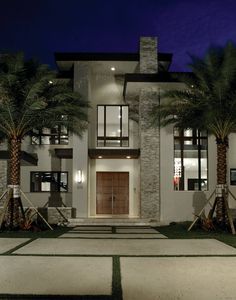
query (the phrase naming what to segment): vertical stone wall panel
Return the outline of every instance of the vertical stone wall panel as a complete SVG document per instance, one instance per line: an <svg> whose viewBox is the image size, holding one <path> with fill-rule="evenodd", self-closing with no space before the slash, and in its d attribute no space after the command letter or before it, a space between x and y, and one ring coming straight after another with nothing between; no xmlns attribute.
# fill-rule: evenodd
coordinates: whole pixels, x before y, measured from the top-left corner
<svg viewBox="0 0 236 300"><path fill-rule="evenodd" d="M158 63L157 44L157 38L155 37L141 37L140 42L140 73L157 73L158 71Z"/></svg>
<svg viewBox="0 0 236 300"><path fill-rule="evenodd" d="M149 121L150 120L149 113L152 104L158 102L158 91L154 91L151 89L142 89L140 95L140 102L139 106L140 110L140 117L139 121L140 127L140 163L141 185L141 218L149 218L153 219L160 220L160 180L159 176L160 160L160 133L159 128L151 128Z"/></svg>

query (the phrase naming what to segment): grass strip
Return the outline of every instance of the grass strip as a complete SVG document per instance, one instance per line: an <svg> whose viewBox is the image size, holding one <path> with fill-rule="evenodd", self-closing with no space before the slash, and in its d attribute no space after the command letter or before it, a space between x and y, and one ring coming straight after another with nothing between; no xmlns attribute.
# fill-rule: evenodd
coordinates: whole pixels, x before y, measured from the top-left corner
<svg viewBox="0 0 236 300"><path fill-rule="evenodd" d="M113 256L113 266L112 283L112 299L115 300L121 300L123 299L122 292L121 278L120 261L120 257L118 256Z"/></svg>
<svg viewBox="0 0 236 300"><path fill-rule="evenodd" d="M33 238L29 240L20 244L13 248L1 254L1 256L11 255L13 252L29 244L38 238Z"/></svg>

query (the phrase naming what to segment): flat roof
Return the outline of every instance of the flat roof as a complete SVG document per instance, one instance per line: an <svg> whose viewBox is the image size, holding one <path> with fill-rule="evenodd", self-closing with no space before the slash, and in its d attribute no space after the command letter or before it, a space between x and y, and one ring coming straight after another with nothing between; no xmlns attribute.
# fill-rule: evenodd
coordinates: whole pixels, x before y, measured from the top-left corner
<svg viewBox="0 0 236 300"><path fill-rule="evenodd" d="M54 54L56 62L57 61L139 61L139 53L105 53L101 52L95 53L75 52L55 52ZM158 60L161 61L171 61L172 59L173 54L171 53L159 53L158 51Z"/></svg>

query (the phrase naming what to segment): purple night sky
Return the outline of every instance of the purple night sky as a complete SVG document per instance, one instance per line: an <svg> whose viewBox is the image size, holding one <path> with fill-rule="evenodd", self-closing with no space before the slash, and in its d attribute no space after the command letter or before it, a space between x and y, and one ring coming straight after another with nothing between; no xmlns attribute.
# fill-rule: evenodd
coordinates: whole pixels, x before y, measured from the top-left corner
<svg viewBox="0 0 236 300"><path fill-rule="evenodd" d="M173 62L171 70L180 71L187 70L186 66L189 60L188 53L202 55L211 44L218 45L224 45L229 39L236 43L236 0L146 0L142 1L126 0L113 1L105 0L27 0L0 0L0 31L1 35L0 49L14 51L23 50L28 57L34 56L39 58L41 62L50 64L54 67L54 51L73 52L137 52L139 36L159 36L159 51L174 53Z"/></svg>

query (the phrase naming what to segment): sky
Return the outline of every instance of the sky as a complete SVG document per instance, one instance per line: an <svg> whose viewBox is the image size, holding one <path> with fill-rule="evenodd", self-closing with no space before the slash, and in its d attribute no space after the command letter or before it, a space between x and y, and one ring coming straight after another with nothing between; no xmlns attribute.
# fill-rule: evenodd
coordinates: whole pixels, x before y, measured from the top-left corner
<svg viewBox="0 0 236 300"><path fill-rule="evenodd" d="M0 51L24 51L27 57L36 57L43 63L49 64L55 69L54 52L137 52L139 45L139 36L157 36L159 52L173 53L172 71L189 71L187 64L190 62L189 53L202 57L210 45L224 46L226 42L230 40L236 43L236 0L230 0L135 0L55 0L0 0Z"/></svg>

